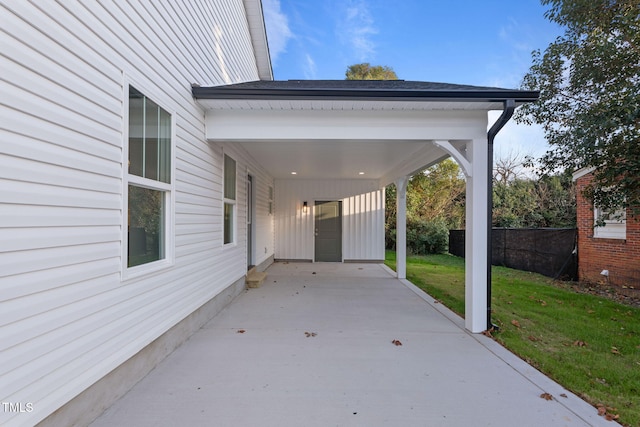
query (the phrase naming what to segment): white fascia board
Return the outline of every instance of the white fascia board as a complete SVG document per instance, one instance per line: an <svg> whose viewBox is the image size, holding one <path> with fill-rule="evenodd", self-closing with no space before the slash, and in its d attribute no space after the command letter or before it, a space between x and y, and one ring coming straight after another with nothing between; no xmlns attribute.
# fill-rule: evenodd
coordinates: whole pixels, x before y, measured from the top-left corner
<svg viewBox="0 0 640 427"><path fill-rule="evenodd" d="M264 19L262 4L261 0L244 0L244 5L246 13L248 26L252 43L260 80L273 80L273 74Z"/></svg>
<svg viewBox="0 0 640 427"><path fill-rule="evenodd" d="M466 140L486 138L487 115L485 111L303 111L276 111L268 110L222 111L218 110L206 112L206 138L213 141L282 140L432 140Z"/></svg>

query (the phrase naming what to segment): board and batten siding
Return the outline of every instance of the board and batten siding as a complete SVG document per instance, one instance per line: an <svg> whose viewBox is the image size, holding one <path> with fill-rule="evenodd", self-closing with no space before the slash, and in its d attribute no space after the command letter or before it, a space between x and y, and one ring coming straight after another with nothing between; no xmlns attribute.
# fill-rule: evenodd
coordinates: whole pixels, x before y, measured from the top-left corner
<svg viewBox="0 0 640 427"><path fill-rule="evenodd" d="M242 0L170 2L77 2L72 0L59 2L0 1L2 58L0 148L0 402L32 403L31 411L24 413L0 411L0 424L32 425L45 418L246 274L244 179L241 171L251 170L257 179L258 243L263 249L256 254L263 261L274 254L273 219L268 215L267 194L271 179L246 153L236 148L206 143L204 133L204 111L193 101L190 84L215 85L259 79ZM126 226L123 184L127 154L123 149L128 83L134 86L173 115L174 132L172 264L164 269L123 281L123 230ZM238 161L238 243L222 247L222 152L227 149Z"/></svg>
<svg viewBox="0 0 640 427"><path fill-rule="evenodd" d="M378 189L378 181L365 179L351 180L291 180L275 180L275 259L309 261L314 260L314 223L313 206L316 201L342 201L343 246L343 261L377 261L384 260L384 189ZM309 208L306 214L302 209L304 201L307 201Z"/></svg>

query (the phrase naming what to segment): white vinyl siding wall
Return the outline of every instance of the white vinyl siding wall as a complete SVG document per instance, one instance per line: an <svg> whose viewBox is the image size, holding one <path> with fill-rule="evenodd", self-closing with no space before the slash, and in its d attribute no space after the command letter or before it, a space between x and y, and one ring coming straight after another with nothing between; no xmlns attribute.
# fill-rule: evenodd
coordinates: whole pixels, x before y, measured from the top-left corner
<svg viewBox="0 0 640 427"><path fill-rule="evenodd" d="M315 201L343 201L343 260L384 260L384 190L378 189L378 182L374 180L275 180L275 259L314 260L314 221L313 208ZM308 202L309 208L306 214L302 209L304 200Z"/></svg>
<svg viewBox="0 0 640 427"><path fill-rule="evenodd" d="M1 402L33 402L33 412L26 414L0 412L0 421L33 425L95 382L246 273L246 249L241 245L226 251L222 244L222 148L204 141L204 111L192 100L191 83L206 85L256 80L258 76L242 0L220 0L205 2L82 2L3 2L0 8L2 19L2 71L0 177L0 391ZM122 281L123 265L123 177L126 154L123 150L124 109L128 82L175 114L174 263L161 271ZM260 262L273 254L273 224L269 222L267 195L271 180L245 153L237 152L238 170L252 169L257 179L258 241L263 249L256 252ZM238 195L238 216L244 216L244 198ZM239 180L238 191L244 191L244 180Z"/></svg>
<svg viewBox="0 0 640 427"><path fill-rule="evenodd" d="M380 261L385 260L385 207L384 190L378 190L372 192L350 197L343 200L343 259L349 261L375 260Z"/></svg>

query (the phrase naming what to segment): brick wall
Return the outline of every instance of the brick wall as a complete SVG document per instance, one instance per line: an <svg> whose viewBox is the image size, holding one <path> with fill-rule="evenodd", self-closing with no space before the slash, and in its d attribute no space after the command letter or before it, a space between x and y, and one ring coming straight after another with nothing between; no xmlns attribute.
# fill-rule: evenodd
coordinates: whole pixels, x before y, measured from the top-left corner
<svg viewBox="0 0 640 427"><path fill-rule="evenodd" d="M580 280L600 282L605 278L600 274L604 269L609 270L609 283L621 287L633 287L640 290L640 218L632 216L630 211L627 211L626 231L626 240L616 239L593 238L594 217L592 204L582 196L583 189L592 181L592 174L588 174L577 179L577 215L578 237L578 272Z"/></svg>

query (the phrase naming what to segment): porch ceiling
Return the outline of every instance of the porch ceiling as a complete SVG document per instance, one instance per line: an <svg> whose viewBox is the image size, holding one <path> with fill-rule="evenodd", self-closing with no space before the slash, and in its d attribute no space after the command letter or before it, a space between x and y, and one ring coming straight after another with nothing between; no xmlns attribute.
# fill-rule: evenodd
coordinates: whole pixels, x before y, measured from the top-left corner
<svg viewBox="0 0 640 427"><path fill-rule="evenodd" d="M381 179L400 167L410 159L420 157L425 161L418 168L434 164L448 156L444 151L425 141L353 140L313 140L309 139L292 141L278 140L245 141L239 142L249 154L260 162L270 175L277 179Z"/></svg>
<svg viewBox="0 0 640 427"><path fill-rule="evenodd" d="M276 179L377 179L381 186L436 163L449 156L445 151L433 144L434 140L486 140L487 110L502 109L506 99L513 99L518 104L537 99L537 92L425 82L389 81L260 81L213 87L193 87L193 94L199 104L206 110L207 140L239 143Z"/></svg>

